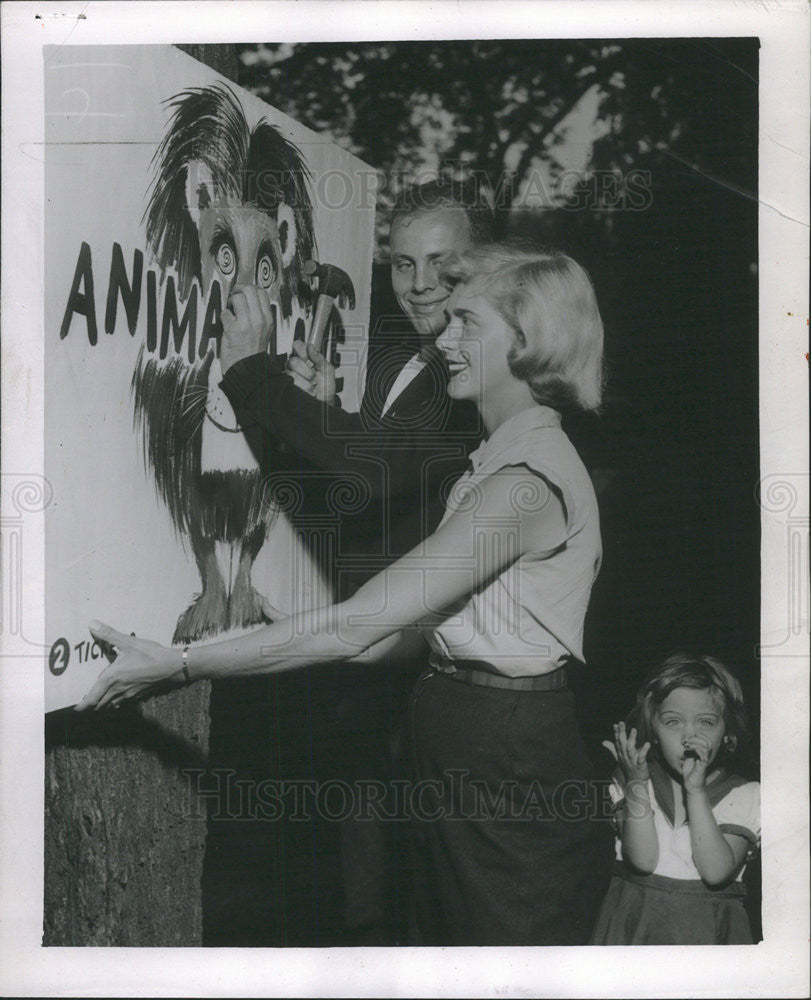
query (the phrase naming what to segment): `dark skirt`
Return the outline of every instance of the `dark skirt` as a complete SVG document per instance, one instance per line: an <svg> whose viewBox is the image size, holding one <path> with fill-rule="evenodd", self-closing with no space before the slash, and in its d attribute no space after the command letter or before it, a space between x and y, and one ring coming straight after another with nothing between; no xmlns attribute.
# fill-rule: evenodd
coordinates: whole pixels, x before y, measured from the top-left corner
<svg viewBox="0 0 811 1000"><path fill-rule="evenodd" d="M745 888L741 883L735 883L720 890L711 890L700 880L681 880L658 875L637 875L617 864L590 943L598 945L694 945L753 944L751 930L743 904Z"/></svg>
<svg viewBox="0 0 811 1000"><path fill-rule="evenodd" d="M598 791L575 719L573 694L568 690L520 691L471 686L432 672L418 680L412 701L411 725L417 784L411 805L416 831L418 944L428 945L586 945L610 874L613 838L608 821L599 821Z"/></svg>

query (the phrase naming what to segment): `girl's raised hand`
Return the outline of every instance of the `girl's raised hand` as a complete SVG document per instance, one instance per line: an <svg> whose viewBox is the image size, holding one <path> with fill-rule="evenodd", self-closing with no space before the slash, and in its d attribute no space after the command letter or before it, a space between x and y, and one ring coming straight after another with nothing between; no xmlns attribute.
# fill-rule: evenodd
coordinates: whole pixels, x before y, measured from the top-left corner
<svg viewBox="0 0 811 1000"><path fill-rule="evenodd" d="M635 781L647 781L650 775L647 760L647 756L651 745L648 741L640 747L636 746L637 731L633 727L627 735L624 721L614 724L614 741L603 741L603 745L612 753L621 770L626 782Z"/></svg>
<svg viewBox="0 0 811 1000"><path fill-rule="evenodd" d="M693 750L696 756L684 757L682 769L682 778L685 790L688 794L704 791L707 771L710 762L711 744L706 738L699 734L689 739L689 749Z"/></svg>
<svg viewBox="0 0 811 1000"><path fill-rule="evenodd" d="M180 650L163 647L158 643L130 636L94 620L90 625L90 632L101 644L111 662L101 673L93 687L75 707L77 711L110 707L117 708L124 702L166 689L166 685L179 686L184 683Z"/></svg>

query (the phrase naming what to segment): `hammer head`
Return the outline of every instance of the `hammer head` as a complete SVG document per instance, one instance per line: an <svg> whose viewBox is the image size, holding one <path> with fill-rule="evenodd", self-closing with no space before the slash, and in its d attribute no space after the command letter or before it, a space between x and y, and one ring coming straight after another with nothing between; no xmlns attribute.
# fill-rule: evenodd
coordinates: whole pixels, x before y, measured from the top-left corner
<svg viewBox="0 0 811 1000"><path fill-rule="evenodd" d="M355 292L352 281L346 272L334 265L317 263L319 262L311 260L304 265L304 271L309 277L318 279L318 293L333 300L337 299L341 307L347 307L351 310L355 308Z"/></svg>

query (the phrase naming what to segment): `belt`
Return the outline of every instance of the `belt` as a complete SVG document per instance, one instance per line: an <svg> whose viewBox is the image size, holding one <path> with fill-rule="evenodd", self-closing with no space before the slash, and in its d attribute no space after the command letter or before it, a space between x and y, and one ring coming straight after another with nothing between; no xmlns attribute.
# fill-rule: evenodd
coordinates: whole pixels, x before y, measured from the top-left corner
<svg viewBox="0 0 811 1000"><path fill-rule="evenodd" d="M541 675L517 677L511 677L493 672L493 667L483 661L453 661L446 664L453 669L434 668L439 675L470 685L522 691L549 691L567 688L567 671L565 666Z"/></svg>
<svg viewBox="0 0 811 1000"><path fill-rule="evenodd" d="M747 895L747 889L744 883L740 881L733 882L718 890L710 888L701 880L689 880L654 874L640 875L630 870L623 862L615 861L613 872L615 876L629 882L644 886L648 889L712 898L739 898Z"/></svg>

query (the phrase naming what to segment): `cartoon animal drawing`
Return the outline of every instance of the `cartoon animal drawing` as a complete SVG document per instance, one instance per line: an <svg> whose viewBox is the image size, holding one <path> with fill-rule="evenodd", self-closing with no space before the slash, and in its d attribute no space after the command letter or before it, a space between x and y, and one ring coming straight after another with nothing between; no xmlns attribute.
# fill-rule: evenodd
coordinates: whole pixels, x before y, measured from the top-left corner
<svg viewBox="0 0 811 1000"><path fill-rule="evenodd" d="M152 163L153 176L145 218L147 241L164 278L173 272L181 301L185 301L196 281L208 306L206 321L216 332L201 338L195 361L176 353L160 360L142 347L132 381L136 429L141 431L146 463L177 532L191 547L203 588L177 620L173 641L179 643L267 621L265 598L252 586L251 569L279 510L265 496L258 467L229 404L217 386L221 378L219 363L220 311L235 283L265 286L284 320L309 315L311 292L302 268L316 252L308 168L298 148L264 119L251 130L239 101L227 86L217 85L190 89L170 99L171 119Z"/></svg>

